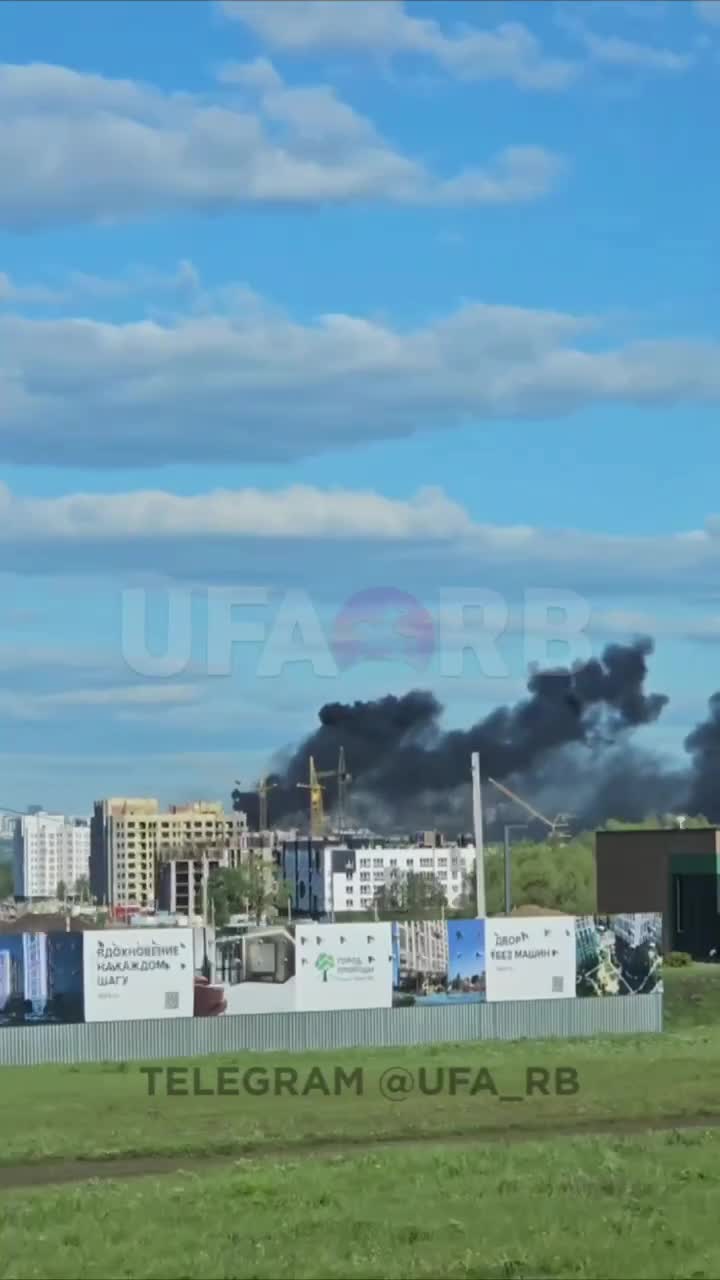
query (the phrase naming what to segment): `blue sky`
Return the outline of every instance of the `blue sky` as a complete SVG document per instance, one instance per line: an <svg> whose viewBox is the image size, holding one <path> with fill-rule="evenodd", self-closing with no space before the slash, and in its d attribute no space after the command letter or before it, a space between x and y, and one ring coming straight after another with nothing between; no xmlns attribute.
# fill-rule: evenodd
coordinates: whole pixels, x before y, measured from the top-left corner
<svg viewBox="0 0 720 1280"><path fill-rule="evenodd" d="M485 974L485 921L481 920L463 923L459 926L453 921L448 924L449 952L448 977L451 982L455 977L470 978L477 974Z"/></svg>
<svg viewBox="0 0 720 1280"><path fill-rule="evenodd" d="M547 630L528 611L527 592L542 591L551 611L580 600L588 615L580 636L546 650L553 661L645 631L657 637L649 684L672 700L647 740L674 754L719 684L717 433L720 369L714 121L720 48L720 3L441 3L33 4L0 6L0 164L0 537L3 546L0 660L1 806L37 802L82 813L103 794L158 794L164 801L227 796L236 776L251 782L273 754L311 729L320 704L432 686L458 726L519 695ZM437 622L443 589L467 604L474 589L492 592L503 667L472 657L452 675L441 652L422 670L398 653L333 671L326 644L335 615L353 592L392 587L412 594ZM190 660L172 675L149 675L127 637L128 590L146 592L149 644L162 651L168 590L193 591ZM218 592L265 589L267 600L233 615L263 628L266 640L236 644L230 671L208 675L208 651L224 645Z"/></svg>

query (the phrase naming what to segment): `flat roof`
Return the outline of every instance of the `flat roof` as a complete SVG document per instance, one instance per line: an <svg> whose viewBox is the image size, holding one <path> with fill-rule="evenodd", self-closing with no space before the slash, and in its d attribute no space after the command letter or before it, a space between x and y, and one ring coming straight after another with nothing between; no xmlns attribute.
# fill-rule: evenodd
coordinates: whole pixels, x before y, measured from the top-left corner
<svg viewBox="0 0 720 1280"><path fill-rule="evenodd" d="M703 834L720 830L718 825L699 827L660 827L652 828L646 827L611 829L600 828L595 831L595 836L636 836L642 834L648 834L665 835L682 833L686 835L693 833Z"/></svg>

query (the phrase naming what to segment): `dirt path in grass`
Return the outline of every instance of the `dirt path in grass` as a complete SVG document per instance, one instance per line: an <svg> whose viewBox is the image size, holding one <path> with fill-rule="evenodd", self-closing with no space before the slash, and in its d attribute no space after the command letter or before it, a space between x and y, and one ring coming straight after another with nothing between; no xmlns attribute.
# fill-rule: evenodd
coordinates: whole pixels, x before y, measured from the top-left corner
<svg viewBox="0 0 720 1280"><path fill-rule="evenodd" d="M414 1150L435 1146L473 1147L481 1142L512 1143L550 1140L555 1138L586 1136L626 1137L673 1131L714 1130L720 1128L720 1114L701 1117L663 1116L654 1121L646 1119L621 1119L522 1129L499 1126L483 1128L461 1134L435 1134L424 1137L376 1139L371 1142L340 1140L301 1142L290 1145L255 1145L240 1149L232 1156L189 1154L185 1156L113 1158L101 1160L70 1160L56 1159L13 1165L0 1165L0 1191L44 1186L79 1183L99 1179L126 1179L182 1173L200 1174L212 1171L228 1171L243 1161L292 1161L324 1157L351 1157L381 1150Z"/></svg>

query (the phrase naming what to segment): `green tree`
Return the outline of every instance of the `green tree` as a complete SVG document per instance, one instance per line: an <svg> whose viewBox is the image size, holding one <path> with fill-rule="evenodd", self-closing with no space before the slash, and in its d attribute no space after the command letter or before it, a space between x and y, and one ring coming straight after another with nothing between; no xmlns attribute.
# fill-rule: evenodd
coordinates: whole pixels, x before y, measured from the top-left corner
<svg viewBox="0 0 720 1280"><path fill-rule="evenodd" d="M379 913L388 914L395 912L412 916L420 916L447 907L447 899L443 887L436 878L410 871L405 874L392 877L390 881L381 886L375 896L374 903Z"/></svg>
<svg viewBox="0 0 720 1280"><path fill-rule="evenodd" d="M516 907L532 905L579 915L594 913L595 902L594 833L582 833L566 844L526 841L511 845L512 905ZM485 883L487 912L491 915L504 911L505 901L504 847L490 843L485 850ZM475 872L473 867L465 891L461 908L471 914L475 913Z"/></svg>
<svg viewBox="0 0 720 1280"><path fill-rule="evenodd" d="M680 818L676 815L651 815L640 821L632 822L615 819L609 819L601 829L610 831L617 830L641 830L677 827L681 825L687 829L694 829L705 828L712 825L703 815L684 815Z"/></svg>
<svg viewBox="0 0 720 1280"><path fill-rule="evenodd" d="M11 865L6 863L0 863L0 900L7 898L12 896L14 887L13 878L13 871Z"/></svg>
<svg viewBox="0 0 720 1280"><path fill-rule="evenodd" d="M77 878L74 885L74 894L82 901L90 901L90 882L88 877L83 875Z"/></svg>
<svg viewBox="0 0 720 1280"><path fill-rule="evenodd" d="M60 901L65 901L67 897L67 885L63 880L59 880L56 889L56 898Z"/></svg>
<svg viewBox="0 0 720 1280"><path fill-rule="evenodd" d="M216 926L226 925L231 915L249 913L259 924L263 917L274 905L274 887L267 873L267 866L260 860L251 859L247 864L237 868L220 868L211 876L208 885L208 902L212 907Z"/></svg>
<svg viewBox="0 0 720 1280"><path fill-rule="evenodd" d="M273 896L273 903L279 913L287 913L289 907L292 902L293 896L293 887L289 882L283 881L276 886Z"/></svg>

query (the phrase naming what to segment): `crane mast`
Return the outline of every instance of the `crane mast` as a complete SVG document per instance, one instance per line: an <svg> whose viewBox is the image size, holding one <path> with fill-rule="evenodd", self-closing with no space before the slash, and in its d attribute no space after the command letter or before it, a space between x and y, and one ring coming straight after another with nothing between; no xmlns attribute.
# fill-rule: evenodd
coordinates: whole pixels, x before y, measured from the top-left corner
<svg viewBox="0 0 720 1280"><path fill-rule="evenodd" d="M310 803L310 835L314 838L321 838L324 833L325 819L324 815L323 792L325 788L320 779L325 777L334 776L334 771L317 772L313 757L309 757L309 781L305 783L296 783L299 788L308 790Z"/></svg>
<svg viewBox="0 0 720 1280"><path fill-rule="evenodd" d="M337 806L338 826L340 832L344 832L346 817L346 807L347 787L351 780L351 776L346 767L344 747L340 747L337 774L338 796Z"/></svg>
<svg viewBox="0 0 720 1280"><path fill-rule="evenodd" d="M263 776L258 783L257 791L259 802L259 828L260 832L268 830L269 825L268 816L268 792L279 784L275 783L269 783L267 777Z"/></svg>

